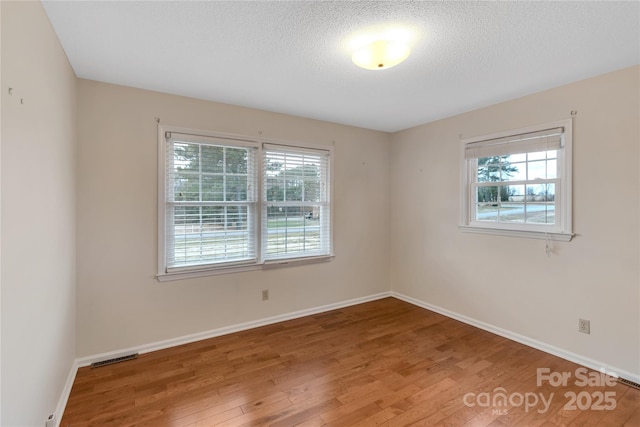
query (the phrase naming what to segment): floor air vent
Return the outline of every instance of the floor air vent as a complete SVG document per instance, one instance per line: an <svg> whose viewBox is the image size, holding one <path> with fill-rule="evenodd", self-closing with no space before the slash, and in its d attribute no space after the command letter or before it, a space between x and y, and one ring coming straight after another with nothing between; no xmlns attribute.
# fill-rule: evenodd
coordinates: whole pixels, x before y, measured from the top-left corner
<svg viewBox="0 0 640 427"><path fill-rule="evenodd" d="M617 381L628 386L638 389L640 389L640 384L639 384L623 378L618 378Z"/></svg>
<svg viewBox="0 0 640 427"><path fill-rule="evenodd" d="M136 354L132 354L114 358L97 362L91 364L91 368L95 368L99 367L113 364L121 362L135 359L138 357L138 353L134 353Z"/></svg>

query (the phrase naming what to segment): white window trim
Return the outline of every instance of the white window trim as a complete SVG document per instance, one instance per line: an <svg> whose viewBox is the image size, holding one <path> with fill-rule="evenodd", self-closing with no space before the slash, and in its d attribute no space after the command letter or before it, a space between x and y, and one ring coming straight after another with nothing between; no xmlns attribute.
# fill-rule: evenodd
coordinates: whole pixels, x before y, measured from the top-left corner
<svg viewBox="0 0 640 427"><path fill-rule="evenodd" d="M158 125L158 170L157 193L158 205L157 209L158 217L158 248L157 271L156 277L159 282L164 282L217 275L276 268L280 267L305 265L326 262L334 259L333 240L334 209L332 200L333 194L333 164L334 146L297 142L291 142L266 138L253 138L242 135L191 129L180 127L164 125ZM258 158L262 159L263 145L277 145L294 149L300 149L321 150L329 153L329 192L328 196L330 209L329 246L329 254L265 260L262 254L262 202L262 161L258 160L256 173L257 177L258 193L256 222L257 220L257 246L256 251L257 261L253 263L242 262L234 265L234 263L177 268L167 273L166 264L166 216L165 212L166 202L165 195L166 175L166 161L165 136L167 132L192 135L195 140L199 137L208 138L220 138L235 141L241 144L258 147Z"/></svg>
<svg viewBox="0 0 640 427"><path fill-rule="evenodd" d="M574 235L572 231L572 143L573 139L572 128L572 118L553 122L530 126L524 128L461 139L460 144L460 218L459 229L464 232L561 241L570 241ZM559 155L558 161L562 163L562 176L560 184L556 191L560 194L560 202L556 207L560 221L557 227L549 228L543 225L488 222L473 221L472 216L472 200L473 195L471 191L472 162L468 161L465 156L465 149L468 144L483 141L542 131L560 127L564 128L564 145L561 159Z"/></svg>

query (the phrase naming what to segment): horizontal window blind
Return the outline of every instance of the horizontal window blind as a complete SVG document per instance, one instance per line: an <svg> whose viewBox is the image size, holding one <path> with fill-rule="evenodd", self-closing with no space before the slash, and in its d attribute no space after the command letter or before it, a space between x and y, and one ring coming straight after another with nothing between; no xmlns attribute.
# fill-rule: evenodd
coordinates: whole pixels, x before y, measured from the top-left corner
<svg viewBox="0 0 640 427"><path fill-rule="evenodd" d="M547 130L517 135L510 136L502 138L479 141L466 144L464 152L465 158L469 159L496 156L505 156L513 154L555 150L562 148L564 128L556 128Z"/></svg>
<svg viewBox="0 0 640 427"><path fill-rule="evenodd" d="M240 141L173 133L166 135L165 232L166 268L167 272L196 266L205 267L212 265L247 263L255 262L257 258L256 225L257 213L256 165L257 146L248 141Z"/></svg>
<svg viewBox="0 0 640 427"><path fill-rule="evenodd" d="M264 261L292 258L322 256L331 254L331 237L330 186L330 151L265 144L263 148L262 183L262 247Z"/></svg>

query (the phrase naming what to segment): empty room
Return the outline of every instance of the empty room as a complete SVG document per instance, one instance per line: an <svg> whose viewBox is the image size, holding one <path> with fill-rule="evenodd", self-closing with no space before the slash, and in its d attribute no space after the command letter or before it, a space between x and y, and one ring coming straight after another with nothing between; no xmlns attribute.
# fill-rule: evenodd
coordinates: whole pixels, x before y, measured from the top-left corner
<svg viewBox="0 0 640 427"><path fill-rule="evenodd" d="M0 423L1 427L414 426L640 426L640 2L175 1L0 1L1 83L0 138Z"/></svg>

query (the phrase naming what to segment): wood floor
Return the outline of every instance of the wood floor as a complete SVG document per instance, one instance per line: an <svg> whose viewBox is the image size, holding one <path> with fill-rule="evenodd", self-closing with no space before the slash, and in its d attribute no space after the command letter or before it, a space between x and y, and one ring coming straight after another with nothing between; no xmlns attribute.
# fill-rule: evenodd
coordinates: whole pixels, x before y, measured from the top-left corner
<svg viewBox="0 0 640 427"><path fill-rule="evenodd" d="M580 366L401 301L389 298L143 355L135 360L93 369L83 368L79 370L61 423L62 427L97 426L201 427L212 426L414 426L426 425L459 426L640 426L640 390L618 383L611 386L595 383L598 375L591 370L591 386L580 387L581 379L587 375L578 370ZM543 379L538 387L537 368L547 368L552 380L563 373L571 375L563 387Z"/></svg>

